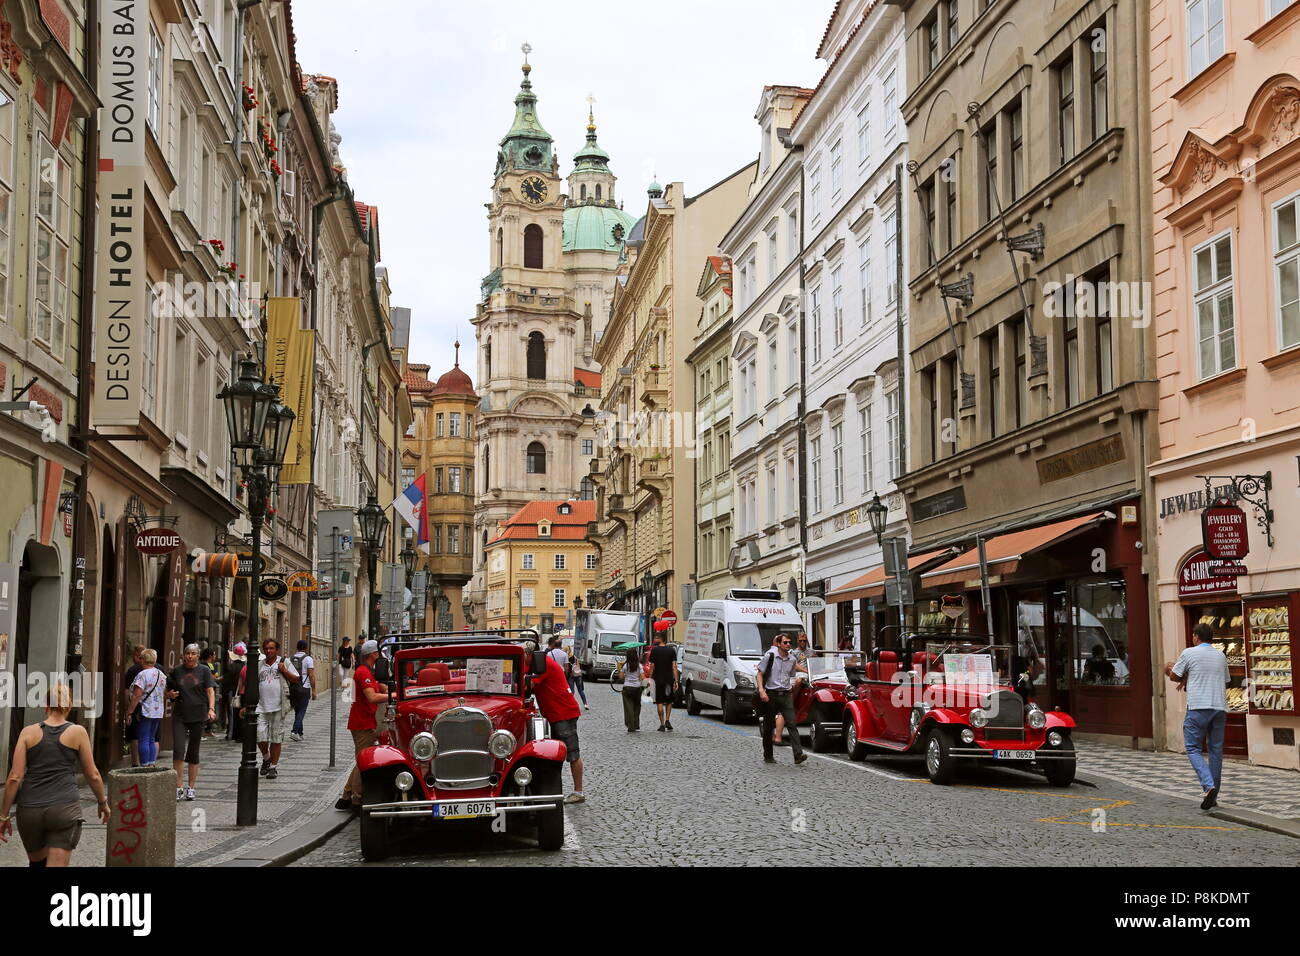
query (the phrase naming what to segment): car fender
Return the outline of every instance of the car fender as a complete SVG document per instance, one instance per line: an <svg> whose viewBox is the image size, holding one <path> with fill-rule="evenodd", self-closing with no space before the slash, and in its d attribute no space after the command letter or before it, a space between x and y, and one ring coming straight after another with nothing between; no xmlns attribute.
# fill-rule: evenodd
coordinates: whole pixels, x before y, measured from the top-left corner
<svg viewBox="0 0 1300 956"><path fill-rule="evenodd" d="M1076 727L1076 723L1070 715L1062 711L1049 711L1045 713L1046 719L1045 730L1058 729L1071 730Z"/></svg>
<svg viewBox="0 0 1300 956"><path fill-rule="evenodd" d="M844 712L853 722L857 739L862 740L883 736L884 728L882 724L871 711L866 702L861 700L846 701Z"/></svg>
<svg viewBox="0 0 1300 956"><path fill-rule="evenodd" d="M827 705L841 705L845 703L846 699L844 693L840 690L825 688L818 688L814 693L813 698L817 703Z"/></svg>
<svg viewBox="0 0 1300 956"><path fill-rule="evenodd" d="M414 766L401 749L388 745L378 745L362 750L357 757L358 770L362 773L386 768L415 770Z"/></svg>
<svg viewBox="0 0 1300 956"><path fill-rule="evenodd" d="M511 772L517 765L526 760L540 760L556 762L565 760L567 753L567 747L562 741L550 738L528 741L520 747L511 758L506 773Z"/></svg>
<svg viewBox="0 0 1300 956"><path fill-rule="evenodd" d="M928 723L935 723L947 725L969 725L969 719L958 712L944 708L933 708L926 712L921 724L922 728Z"/></svg>

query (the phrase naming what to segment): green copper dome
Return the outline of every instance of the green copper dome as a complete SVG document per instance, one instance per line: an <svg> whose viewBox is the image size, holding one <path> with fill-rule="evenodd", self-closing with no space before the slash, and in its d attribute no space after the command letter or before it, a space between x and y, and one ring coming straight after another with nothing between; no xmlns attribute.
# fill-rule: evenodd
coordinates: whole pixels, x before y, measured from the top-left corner
<svg viewBox="0 0 1300 956"><path fill-rule="evenodd" d="M497 161L496 174L509 167L540 169L551 169L553 160L552 137L541 125L536 113L537 97L532 90L530 78L531 67L526 61L522 68L523 75L519 92L514 100L516 109L514 121L509 131L501 141Z"/></svg>
<svg viewBox="0 0 1300 956"><path fill-rule="evenodd" d="M615 252L619 251L636 221L636 217L612 206L596 205L578 205L565 208L563 224L563 252L596 251Z"/></svg>
<svg viewBox="0 0 1300 956"><path fill-rule="evenodd" d="M589 121L587 127L586 141L583 147L574 155L575 170L592 169L606 170L608 166L609 154L598 146L596 134L596 126L594 122L594 114L589 111Z"/></svg>

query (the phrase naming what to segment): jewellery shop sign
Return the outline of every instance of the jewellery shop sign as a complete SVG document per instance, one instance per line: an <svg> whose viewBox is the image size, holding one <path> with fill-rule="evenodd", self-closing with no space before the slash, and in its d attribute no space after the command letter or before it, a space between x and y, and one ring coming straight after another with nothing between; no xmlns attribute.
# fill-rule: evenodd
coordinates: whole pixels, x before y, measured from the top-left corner
<svg viewBox="0 0 1300 956"><path fill-rule="evenodd" d="M1227 498L1220 498L1213 501L1202 513L1203 546L1206 554L1218 562L1213 569L1214 574L1240 576L1246 574L1247 570L1241 562L1249 552L1249 541L1247 517L1243 509Z"/></svg>

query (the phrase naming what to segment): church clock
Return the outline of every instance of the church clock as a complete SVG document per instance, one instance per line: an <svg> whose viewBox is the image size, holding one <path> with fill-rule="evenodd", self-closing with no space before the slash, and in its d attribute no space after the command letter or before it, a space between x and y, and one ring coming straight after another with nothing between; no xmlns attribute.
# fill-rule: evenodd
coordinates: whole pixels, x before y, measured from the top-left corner
<svg viewBox="0 0 1300 956"><path fill-rule="evenodd" d="M528 203L539 204L545 200L547 193L547 185L543 180L537 177L528 177L521 182L521 189L523 197Z"/></svg>

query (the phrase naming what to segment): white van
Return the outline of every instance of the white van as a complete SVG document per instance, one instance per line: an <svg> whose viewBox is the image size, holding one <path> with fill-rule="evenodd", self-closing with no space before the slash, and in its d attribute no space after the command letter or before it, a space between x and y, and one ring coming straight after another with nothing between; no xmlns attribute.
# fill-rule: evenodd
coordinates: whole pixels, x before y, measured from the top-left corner
<svg viewBox="0 0 1300 956"><path fill-rule="evenodd" d="M633 611L619 611L583 608L576 611L574 653L583 668L585 678L593 680L610 677L625 657L625 652L613 650L616 646L626 643L640 643L644 615Z"/></svg>
<svg viewBox="0 0 1300 956"><path fill-rule="evenodd" d="M755 672L758 661L779 633L789 633L793 636L803 630L802 618L791 604L781 599L780 592L773 590L731 589L724 600L696 600L692 606L686 628L682 669L688 714L697 715L703 705L722 708L724 722L733 724L752 711L752 701L756 691Z"/></svg>

